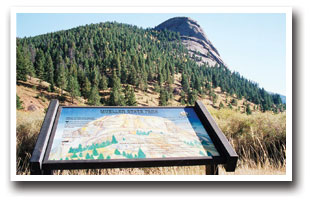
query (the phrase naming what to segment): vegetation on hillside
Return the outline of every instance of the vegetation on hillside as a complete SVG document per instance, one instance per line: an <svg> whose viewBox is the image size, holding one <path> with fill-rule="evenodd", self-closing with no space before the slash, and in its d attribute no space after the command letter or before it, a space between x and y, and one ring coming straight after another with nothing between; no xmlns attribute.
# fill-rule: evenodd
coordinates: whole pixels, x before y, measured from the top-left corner
<svg viewBox="0 0 310 201"><path fill-rule="evenodd" d="M107 22L98 24L92 24L71 29L28 38L17 38L17 80L25 81L28 75L37 77L52 84L49 90L53 91L55 85L61 89L60 98L63 90L69 92L72 100L78 96L83 96L90 105L127 105L135 102L126 99L126 94L121 89L124 84L146 92L152 84L160 94L159 105L167 105L173 96L173 90L174 74L182 73L181 104L193 105L198 96L210 95L216 103L216 96L214 92L215 87L221 87L222 91L234 96L238 99L244 98L253 103L259 105L259 109L263 111L271 110L278 112L285 109L278 94L270 94L253 82L246 79L236 72L232 72L224 66L218 66L212 69L206 64L199 66L196 62L196 58L191 58L186 49L182 44L178 33L165 30L161 31L156 31L152 29L144 29L124 24ZM103 99L99 91L111 88L108 99Z"/></svg>

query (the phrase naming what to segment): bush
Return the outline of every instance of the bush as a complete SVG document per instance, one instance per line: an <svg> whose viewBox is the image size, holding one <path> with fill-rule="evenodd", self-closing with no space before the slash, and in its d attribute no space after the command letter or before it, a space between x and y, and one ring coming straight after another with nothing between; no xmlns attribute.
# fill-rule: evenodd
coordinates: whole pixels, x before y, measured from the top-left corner
<svg viewBox="0 0 310 201"><path fill-rule="evenodd" d="M23 109L22 103L24 102L22 101L21 101L19 96L16 94L16 109L18 110Z"/></svg>

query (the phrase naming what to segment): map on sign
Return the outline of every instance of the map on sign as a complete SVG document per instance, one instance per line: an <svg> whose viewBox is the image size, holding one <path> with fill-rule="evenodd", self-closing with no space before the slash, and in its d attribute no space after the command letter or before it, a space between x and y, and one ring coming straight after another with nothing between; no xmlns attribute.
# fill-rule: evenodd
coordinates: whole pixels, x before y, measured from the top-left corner
<svg viewBox="0 0 310 201"><path fill-rule="evenodd" d="M127 159L156 158L183 157L212 156L219 156L218 152L195 112L193 108L99 108L70 108L62 107L48 160L66 160Z"/></svg>

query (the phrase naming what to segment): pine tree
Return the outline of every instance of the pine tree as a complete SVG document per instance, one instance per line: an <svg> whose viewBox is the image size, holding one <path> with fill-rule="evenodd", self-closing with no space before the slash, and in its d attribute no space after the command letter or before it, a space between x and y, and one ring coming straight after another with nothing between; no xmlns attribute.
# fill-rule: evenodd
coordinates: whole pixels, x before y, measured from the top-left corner
<svg viewBox="0 0 310 201"><path fill-rule="evenodd" d="M103 74L101 77L99 84L99 89L102 90L106 90L108 88L108 84L106 76Z"/></svg>
<svg viewBox="0 0 310 201"><path fill-rule="evenodd" d="M100 105L100 98L98 88L95 86L93 86L91 90L91 92L88 100L88 104L93 105Z"/></svg>
<svg viewBox="0 0 310 201"><path fill-rule="evenodd" d="M41 79L44 79L44 73L45 59L43 51L40 48L35 58L35 69L37 77Z"/></svg>
<svg viewBox="0 0 310 201"><path fill-rule="evenodd" d="M44 70L45 76L44 74L45 80L46 81L52 85L50 86L54 86L54 68L52 59L49 53L46 58L45 71Z"/></svg>
<svg viewBox="0 0 310 201"><path fill-rule="evenodd" d="M27 72L27 66L25 60L25 59L21 50L21 48L17 48L16 57L16 79L18 80L27 81L27 74L24 72Z"/></svg>
<svg viewBox="0 0 310 201"><path fill-rule="evenodd" d="M137 104L134 91L132 87L128 86L124 89L126 89L125 94L126 105L131 106L136 106Z"/></svg>
<svg viewBox="0 0 310 201"><path fill-rule="evenodd" d="M183 72L182 76L182 80L181 81L182 87L184 91L184 92L188 93L190 89L190 87L189 82L187 77Z"/></svg>
<svg viewBox="0 0 310 201"><path fill-rule="evenodd" d="M159 101L159 105L161 106L165 106L168 104L167 100L168 102L168 98L167 91L163 89L161 89L160 92Z"/></svg>
<svg viewBox="0 0 310 201"><path fill-rule="evenodd" d="M189 105L194 105L198 97L198 94L197 90L193 89L194 90L191 90L188 96L188 101L187 101Z"/></svg>
<svg viewBox="0 0 310 201"><path fill-rule="evenodd" d="M185 105L186 103L186 95L184 91L182 90L180 94L181 98L180 96L180 101L181 105Z"/></svg>
<svg viewBox="0 0 310 201"><path fill-rule="evenodd" d="M110 94L109 104L113 106L120 106L125 105L125 101L121 91L121 85L120 80L116 73L116 71L113 72L112 85L112 90Z"/></svg>
<svg viewBox="0 0 310 201"><path fill-rule="evenodd" d="M85 80L82 88L82 93L84 97L84 98L89 99L91 92L91 84L87 77L88 76L85 76Z"/></svg>
<svg viewBox="0 0 310 201"><path fill-rule="evenodd" d="M63 94L63 88L64 90L67 86L67 76L64 65L65 64L61 63L59 68L59 72L57 80L57 83L61 90L61 97Z"/></svg>
<svg viewBox="0 0 310 201"><path fill-rule="evenodd" d="M97 87L98 89L100 78L100 74L97 66L95 66L91 74L91 79L92 85Z"/></svg>
<svg viewBox="0 0 310 201"><path fill-rule="evenodd" d="M80 92L79 85L77 79L77 78L72 75L70 75L68 80L68 84L67 89L71 97L72 103L73 103L74 98L77 98L75 97L80 96Z"/></svg>
<svg viewBox="0 0 310 201"><path fill-rule="evenodd" d="M92 153L94 157L95 156L98 156L99 155L97 150L95 149L97 148L94 148Z"/></svg>
<svg viewBox="0 0 310 201"><path fill-rule="evenodd" d="M22 101L21 101L19 96L16 94L16 109L18 110L23 109L22 103L24 102Z"/></svg>

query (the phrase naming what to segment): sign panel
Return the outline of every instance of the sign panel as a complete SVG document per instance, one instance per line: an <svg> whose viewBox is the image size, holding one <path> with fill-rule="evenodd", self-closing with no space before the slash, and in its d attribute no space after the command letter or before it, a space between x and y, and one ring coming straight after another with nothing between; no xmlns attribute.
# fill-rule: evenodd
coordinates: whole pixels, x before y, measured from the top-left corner
<svg viewBox="0 0 310 201"><path fill-rule="evenodd" d="M129 159L185 157L220 156L218 152L196 113L193 107L177 108L103 108L95 107L91 108L75 107L62 107L56 127L50 151L48 157L48 161L61 160L65 161L80 160L92 160Z"/></svg>

